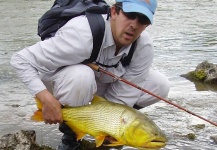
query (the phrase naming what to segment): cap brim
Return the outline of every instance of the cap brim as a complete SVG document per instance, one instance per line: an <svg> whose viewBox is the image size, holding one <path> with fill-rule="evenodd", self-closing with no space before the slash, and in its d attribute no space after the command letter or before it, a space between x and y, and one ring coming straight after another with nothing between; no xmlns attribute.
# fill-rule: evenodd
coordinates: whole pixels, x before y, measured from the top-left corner
<svg viewBox="0 0 217 150"><path fill-rule="evenodd" d="M123 4L122 2L122 7L124 12L137 12L143 14L148 17L152 25L153 21L153 13L147 8L141 5L135 3L129 2L124 2Z"/></svg>

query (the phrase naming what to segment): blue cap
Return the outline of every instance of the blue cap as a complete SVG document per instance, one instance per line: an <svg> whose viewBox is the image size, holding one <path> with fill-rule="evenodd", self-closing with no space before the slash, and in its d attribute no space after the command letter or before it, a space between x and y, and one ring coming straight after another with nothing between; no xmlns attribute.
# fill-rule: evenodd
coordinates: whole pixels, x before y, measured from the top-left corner
<svg viewBox="0 0 217 150"><path fill-rule="evenodd" d="M148 17L152 25L153 23L153 16L155 12L157 5L157 1L155 0L116 0L116 2L122 2L122 8L124 12L137 12L143 14Z"/></svg>

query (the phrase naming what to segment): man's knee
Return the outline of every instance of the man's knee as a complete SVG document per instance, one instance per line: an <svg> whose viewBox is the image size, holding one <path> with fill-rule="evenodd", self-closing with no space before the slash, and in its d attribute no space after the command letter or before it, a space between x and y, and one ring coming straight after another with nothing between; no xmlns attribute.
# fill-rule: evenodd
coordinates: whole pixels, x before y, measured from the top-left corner
<svg viewBox="0 0 217 150"><path fill-rule="evenodd" d="M168 96L169 91L170 87L170 83L166 76L158 71L154 70L152 70L149 75L148 77L144 88L150 92L158 96L165 98ZM159 99L147 93L143 92L141 96L137 102L136 105L138 105L140 107L145 107L153 104L159 101Z"/></svg>
<svg viewBox="0 0 217 150"><path fill-rule="evenodd" d="M89 67L85 65L72 65L74 66L69 66L63 69L66 69L64 70L63 71L64 76L64 80L66 80L66 82L73 82L73 84L77 84L77 86L88 86L94 83L92 82L95 82L95 76L93 70Z"/></svg>
<svg viewBox="0 0 217 150"><path fill-rule="evenodd" d="M168 79L162 74L161 73L161 78L160 78L156 81L157 83L155 84L159 85L156 87L158 87L157 91L158 90L157 94L158 92L159 96L166 98L164 97L167 97L170 89L170 83Z"/></svg>
<svg viewBox="0 0 217 150"><path fill-rule="evenodd" d="M167 97L167 96L169 92L170 87L170 83L168 79L165 75L160 72L156 70L152 70L150 73L148 80L147 86L148 86L150 87L146 87L155 93L153 94L155 94L162 97Z"/></svg>
<svg viewBox="0 0 217 150"><path fill-rule="evenodd" d="M88 104L90 100L91 100L93 95L96 91L96 84L95 77L94 73L92 69L85 65L71 65L73 66L68 66L62 69L59 73L58 79L56 81L54 87L54 94L59 101L63 104L66 105L75 106L79 106Z"/></svg>

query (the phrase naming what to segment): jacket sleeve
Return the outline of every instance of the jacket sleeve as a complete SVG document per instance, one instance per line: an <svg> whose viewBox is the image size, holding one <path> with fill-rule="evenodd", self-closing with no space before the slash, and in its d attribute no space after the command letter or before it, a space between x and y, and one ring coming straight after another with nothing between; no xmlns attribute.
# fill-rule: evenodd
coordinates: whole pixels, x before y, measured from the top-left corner
<svg viewBox="0 0 217 150"><path fill-rule="evenodd" d="M58 30L55 36L46 40L41 41L14 54L11 59L11 64L15 69L18 76L28 89L33 96L44 89L46 88L40 79L39 72L49 74L53 73L60 67L75 64L77 64L90 57L92 50L92 36L90 28L87 20L85 16L81 16L72 19L68 23Z"/></svg>

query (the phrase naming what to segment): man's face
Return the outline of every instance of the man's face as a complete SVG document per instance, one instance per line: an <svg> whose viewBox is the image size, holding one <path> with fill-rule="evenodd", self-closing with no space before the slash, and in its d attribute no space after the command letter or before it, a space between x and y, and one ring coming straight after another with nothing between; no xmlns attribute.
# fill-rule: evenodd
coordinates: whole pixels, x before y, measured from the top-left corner
<svg viewBox="0 0 217 150"><path fill-rule="evenodd" d="M138 18L134 19L131 19L128 17L126 15L121 9L118 14L116 11L114 6L113 8L112 6L111 11L111 28L114 40L116 44L118 50L119 49L125 45L129 45L134 42L145 29L148 25L146 24L142 24L140 23Z"/></svg>

